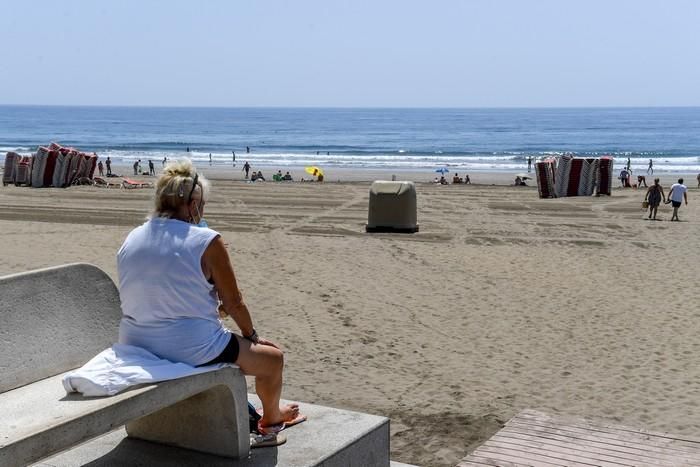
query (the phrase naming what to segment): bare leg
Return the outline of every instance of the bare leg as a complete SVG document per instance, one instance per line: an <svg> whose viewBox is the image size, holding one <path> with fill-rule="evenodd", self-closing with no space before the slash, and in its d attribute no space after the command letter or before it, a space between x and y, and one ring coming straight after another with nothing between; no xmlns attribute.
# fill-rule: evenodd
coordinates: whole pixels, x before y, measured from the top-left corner
<svg viewBox="0 0 700 467"><path fill-rule="evenodd" d="M280 400L282 388L283 356L282 351L271 346L256 344L235 335L239 342L239 355L236 363L246 374L255 376L256 392L263 404L263 416L260 423L265 427L294 419L299 413L298 404L288 404L280 407Z"/></svg>
<svg viewBox="0 0 700 467"><path fill-rule="evenodd" d="M653 207L653 220L656 220L656 216L658 208L658 206L654 206L656 207Z"/></svg>
<svg viewBox="0 0 700 467"><path fill-rule="evenodd" d="M675 206L673 212L672 216L671 221L679 221L678 216L677 211L678 213L678 208L676 207Z"/></svg>

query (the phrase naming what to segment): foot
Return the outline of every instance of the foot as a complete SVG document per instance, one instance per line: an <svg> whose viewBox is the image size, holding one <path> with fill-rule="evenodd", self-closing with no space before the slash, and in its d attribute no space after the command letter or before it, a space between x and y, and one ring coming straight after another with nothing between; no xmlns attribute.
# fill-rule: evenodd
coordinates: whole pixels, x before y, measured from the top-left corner
<svg viewBox="0 0 700 467"><path fill-rule="evenodd" d="M269 413L271 414L264 413L262 418L259 422L261 426L266 427L281 424L281 423L294 420L299 414L299 406L295 403L281 405L276 413Z"/></svg>

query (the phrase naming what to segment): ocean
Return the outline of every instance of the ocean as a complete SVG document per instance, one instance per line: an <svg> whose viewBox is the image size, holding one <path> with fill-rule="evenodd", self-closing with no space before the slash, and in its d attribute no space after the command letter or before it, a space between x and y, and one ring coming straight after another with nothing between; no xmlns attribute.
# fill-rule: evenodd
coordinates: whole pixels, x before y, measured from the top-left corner
<svg viewBox="0 0 700 467"><path fill-rule="evenodd" d="M0 160L8 150L28 154L53 141L104 157L109 156L117 163L131 163L137 159L158 161L186 156L197 162L219 164L233 165L233 151L238 165L248 160L253 166L278 168L314 165L325 167L425 170L447 167L465 172L522 170L530 156L536 159L563 153L588 156L613 155L618 168L630 158L633 169L645 171L651 158L656 172L700 172L700 108L572 108L550 109L359 109L337 108L201 108L0 106Z"/></svg>

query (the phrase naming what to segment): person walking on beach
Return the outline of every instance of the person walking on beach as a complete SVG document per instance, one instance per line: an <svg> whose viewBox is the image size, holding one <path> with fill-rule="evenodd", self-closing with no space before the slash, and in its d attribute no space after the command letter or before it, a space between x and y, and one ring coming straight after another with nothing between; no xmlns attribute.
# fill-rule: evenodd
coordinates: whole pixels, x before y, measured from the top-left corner
<svg viewBox="0 0 700 467"><path fill-rule="evenodd" d="M236 158L235 151L232 151L232 161L234 168L235 166Z"/></svg>
<svg viewBox="0 0 700 467"><path fill-rule="evenodd" d="M629 174L628 172L624 167L619 174L619 178L621 182L621 186L624 188L630 185L628 180Z"/></svg>
<svg viewBox="0 0 700 467"><path fill-rule="evenodd" d="M100 176L104 176L104 172L103 169L104 167L102 161L99 161L98 164L98 171Z"/></svg>
<svg viewBox="0 0 700 467"><path fill-rule="evenodd" d="M162 166L164 167L167 162L167 156L165 156L162 162Z"/></svg>
<svg viewBox="0 0 700 467"><path fill-rule="evenodd" d="M645 199L648 203L649 211L648 219L656 220L656 216L658 207L662 200L665 202L666 198L664 193L663 188L659 183L659 178L654 178L654 184L648 188L647 193L646 191Z"/></svg>
<svg viewBox="0 0 700 467"><path fill-rule="evenodd" d="M249 172L251 167L248 162L247 160L244 165L242 170L245 171L245 179L247 180L249 177Z"/></svg>
<svg viewBox="0 0 700 467"><path fill-rule="evenodd" d="M153 162L149 158L148 162L149 168L149 175L155 176L155 170Z"/></svg>
<svg viewBox="0 0 700 467"><path fill-rule="evenodd" d="M532 162L532 156L528 156L527 162L528 166L528 173L531 172Z"/></svg>
<svg viewBox="0 0 700 467"><path fill-rule="evenodd" d="M683 178L679 178L677 183L672 185L668 198L671 202L674 209L671 221L679 221L678 214L678 209L681 205L683 200L685 201L686 207L688 203L687 196L687 187L683 183Z"/></svg>
<svg viewBox="0 0 700 467"><path fill-rule="evenodd" d="M107 176L111 176L112 175L111 166L111 160L109 156L106 159L105 163L107 172Z"/></svg>
<svg viewBox="0 0 700 467"><path fill-rule="evenodd" d="M649 174L653 175L653 161L650 157L649 162L648 168L647 170L647 174Z"/></svg>
<svg viewBox="0 0 700 467"><path fill-rule="evenodd" d="M631 168L631 159L632 158L628 157L626 167L627 171L629 172Z"/></svg>
<svg viewBox="0 0 700 467"><path fill-rule="evenodd" d="M209 164L211 167L212 163L212 155L213 154L209 153Z"/></svg>

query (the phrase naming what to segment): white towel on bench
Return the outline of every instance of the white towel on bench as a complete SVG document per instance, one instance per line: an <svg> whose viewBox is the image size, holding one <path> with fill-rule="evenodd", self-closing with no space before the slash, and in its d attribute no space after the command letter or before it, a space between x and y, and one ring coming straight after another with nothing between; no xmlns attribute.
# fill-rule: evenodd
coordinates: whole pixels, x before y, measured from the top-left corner
<svg viewBox="0 0 700 467"><path fill-rule="evenodd" d="M236 365L223 363L199 367L194 367L184 363L175 363L158 357L145 349L135 346L120 344L116 344L103 351L81 367L64 375L62 382L67 393L76 392L82 393L86 397L114 395L132 386L180 378L216 370L226 367L236 367Z"/></svg>

